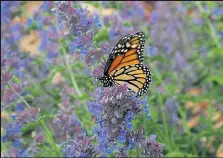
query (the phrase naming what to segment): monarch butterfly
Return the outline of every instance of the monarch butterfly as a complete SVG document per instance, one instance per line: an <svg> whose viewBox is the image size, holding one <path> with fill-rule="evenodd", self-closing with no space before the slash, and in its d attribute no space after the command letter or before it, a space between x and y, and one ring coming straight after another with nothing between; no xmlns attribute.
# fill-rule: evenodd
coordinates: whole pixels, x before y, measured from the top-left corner
<svg viewBox="0 0 223 158"><path fill-rule="evenodd" d="M104 71L104 76L98 77L97 79L102 82L104 88L105 87L110 87L114 85L114 84L119 85L125 84L126 83L128 88L138 94L135 96L139 97L144 93L146 92L151 82L151 75L150 71L147 67L143 66L143 54L145 39L145 35L142 31L132 35L129 34L121 38L121 39L112 50L106 63Z"/></svg>

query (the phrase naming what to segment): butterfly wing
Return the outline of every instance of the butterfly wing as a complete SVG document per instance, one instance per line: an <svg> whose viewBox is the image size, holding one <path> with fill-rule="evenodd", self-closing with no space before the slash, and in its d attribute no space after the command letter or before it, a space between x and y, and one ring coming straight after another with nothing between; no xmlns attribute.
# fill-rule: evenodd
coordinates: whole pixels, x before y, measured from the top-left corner
<svg viewBox="0 0 223 158"><path fill-rule="evenodd" d="M121 85L126 83L128 88L132 90L136 93L137 93L137 97L141 96L142 94L146 92L151 82L151 75L150 70L146 67L140 64L135 65L129 66L128 66L120 68L114 71L113 75L112 76L116 84Z"/></svg>
<svg viewBox="0 0 223 158"><path fill-rule="evenodd" d="M129 65L142 64L143 62L143 52L145 40L145 36L143 32L139 32L133 35L131 35L129 34L123 37L116 45L113 49L106 64L104 75L108 75L112 76L114 71L123 67L125 67Z"/></svg>

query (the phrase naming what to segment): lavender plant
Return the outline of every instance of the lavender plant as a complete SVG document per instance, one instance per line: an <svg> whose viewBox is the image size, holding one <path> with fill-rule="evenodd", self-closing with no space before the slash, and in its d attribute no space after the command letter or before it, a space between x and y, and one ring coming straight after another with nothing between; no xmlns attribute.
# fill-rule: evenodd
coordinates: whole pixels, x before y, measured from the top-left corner
<svg viewBox="0 0 223 158"><path fill-rule="evenodd" d="M222 90L222 33L222 4L218 2L117 2L73 2L69 1L19 2L11 2L3 1L1 5L1 114L1 154L5 157L125 157L202 156L212 156L221 157L222 151L222 143L220 138L222 134L222 98L220 94ZM129 33L134 33L142 30L146 35L145 65L149 65L154 77L151 87L144 97L136 98L128 89L126 85L104 88L94 80L97 76L102 76L105 65L105 61L114 45L119 41L121 37Z"/></svg>

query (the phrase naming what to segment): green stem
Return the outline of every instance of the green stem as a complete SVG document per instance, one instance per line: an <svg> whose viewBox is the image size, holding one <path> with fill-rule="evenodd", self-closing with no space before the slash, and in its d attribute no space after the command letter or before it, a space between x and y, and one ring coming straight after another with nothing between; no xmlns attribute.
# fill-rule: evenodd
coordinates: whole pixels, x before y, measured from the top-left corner
<svg viewBox="0 0 223 158"><path fill-rule="evenodd" d="M183 112L182 107L179 106L179 107L178 111L182 118L183 124L185 131L187 134L187 135L191 136L192 134L189 127L188 126L186 115L184 111Z"/></svg>
<svg viewBox="0 0 223 158"><path fill-rule="evenodd" d="M210 20L207 16L205 16L206 13L200 1L197 1L196 4L204 18L210 30L211 34L212 37L216 45L219 49L223 50L222 44L220 42L216 31Z"/></svg>
<svg viewBox="0 0 223 158"><path fill-rule="evenodd" d="M193 136L187 122L186 113L181 109L183 108L179 106L178 109L178 111L182 118L183 124L185 131L188 136L193 137ZM192 148L192 149L195 155L196 154L197 156L196 147L194 143L193 143L191 144Z"/></svg>
<svg viewBox="0 0 223 158"><path fill-rule="evenodd" d="M167 123L168 125L166 118L165 109L163 101L161 96L160 95L159 93L158 95L158 100L160 105L161 111L161 115L164 126L164 130L166 141L166 143L167 141L169 145L170 143L168 128Z"/></svg>
<svg viewBox="0 0 223 158"><path fill-rule="evenodd" d="M140 157L140 151L138 146L136 146L136 151L137 157Z"/></svg>
<svg viewBox="0 0 223 158"><path fill-rule="evenodd" d="M43 128L45 134L47 139L53 148L54 149L56 150L56 155L58 156L60 155L57 150L57 147L51 132L50 132L45 124L46 123L42 120L38 120L40 119L36 120L40 123ZM20 98L20 100L24 102L24 104L28 107L26 108L31 109L31 107L27 101L18 93L12 88L8 82L6 83L9 88L12 92L16 94L16 96Z"/></svg>
<svg viewBox="0 0 223 158"><path fill-rule="evenodd" d="M164 130L165 140L166 143L171 144L170 141L171 141L169 135L168 127L167 124L168 124L166 118L164 103L162 98L160 94L161 93L156 94L158 95L158 101L160 105L161 111L161 115L164 126ZM166 86L162 84L162 79L160 74L155 68L154 71L156 75L157 79L165 90L166 91L168 92L168 90ZM169 148L171 149L170 145Z"/></svg>
<svg viewBox="0 0 223 158"><path fill-rule="evenodd" d="M8 82L6 84L11 91L16 94L16 96L20 98L20 100L22 100L29 110L30 109L31 109L30 105L28 103L23 97L18 94L20 93L18 93L10 86Z"/></svg>
<svg viewBox="0 0 223 158"><path fill-rule="evenodd" d="M64 54L65 62L66 66L70 77L71 79L72 84L79 97L82 96L81 91L79 89L75 79L73 75L71 74L73 74L72 69L72 68L69 63L68 58L66 58L66 53L67 55L66 50L62 45L62 49L61 49L63 56ZM57 26L56 28L58 34L60 32L58 26L59 28L59 24L57 19L56 21L56 25ZM63 39L60 38L59 41L61 43L63 43Z"/></svg>
<svg viewBox="0 0 223 158"><path fill-rule="evenodd" d="M69 63L68 57L66 55L66 51L63 47L62 49L62 52L64 56L65 60L66 68L67 66L68 73L71 79L72 84L79 97L82 96L81 91L80 91L76 81L73 75L72 69L70 64Z"/></svg>

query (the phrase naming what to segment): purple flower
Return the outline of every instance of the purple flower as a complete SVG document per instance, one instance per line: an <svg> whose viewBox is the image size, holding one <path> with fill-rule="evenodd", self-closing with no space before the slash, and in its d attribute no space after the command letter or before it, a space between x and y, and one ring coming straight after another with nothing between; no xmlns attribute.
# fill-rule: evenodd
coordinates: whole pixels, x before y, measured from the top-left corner
<svg viewBox="0 0 223 158"><path fill-rule="evenodd" d="M54 119L54 123L58 124L61 128L63 132L65 132L69 135L71 136L73 134L77 134L81 132L81 128L80 124L77 119L75 115L69 115L66 113L62 111L59 111L56 116L55 121Z"/></svg>
<svg viewBox="0 0 223 158"><path fill-rule="evenodd" d="M141 110L141 101L136 97L131 95L126 85L122 85L103 89L103 93L101 90L97 90L95 96L95 102L89 102L88 104L90 111L97 120L97 131L100 144L100 149L102 153L107 154L112 151L112 152L116 150L116 146L118 142L130 142L125 136L125 132L127 134L132 128L131 122L134 116L139 114ZM91 109L97 109L96 110Z"/></svg>
<svg viewBox="0 0 223 158"><path fill-rule="evenodd" d="M68 157L95 157L99 154L98 153L95 147L92 143L91 139L85 136L78 136L77 138L72 140L67 143L68 144L64 146L63 151L64 155Z"/></svg>
<svg viewBox="0 0 223 158"><path fill-rule="evenodd" d="M134 148L135 144L134 138L131 138L129 144L128 149L130 149L130 150Z"/></svg>
<svg viewBox="0 0 223 158"><path fill-rule="evenodd" d="M131 132L132 133L129 133L128 137L130 138L128 139L133 138L136 145L141 148L141 146L142 148L146 139L145 133L143 128L141 126L140 128L136 130ZM131 144L131 140L130 143L128 144Z"/></svg>
<svg viewBox="0 0 223 158"><path fill-rule="evenodd" d="M89 49L86 49L92 46L93 36L93 35L90 31L89 33L83 34L79 36L74 38L74 39L69 45L69 51L72 53L78 51L82 51L82 54L87 54L86 50L87 51Z"/></svg>
<svg viewBox="0 0 223 158"><path fill-rule="evenodd" d="M132 126L133 112L128 111L127 114L125 121L126 121L126 128L128 129L132 129L133 127Z"/></svg>
<svg viewBox="0 0 223 158"><path fill-rule="evenodd" d="M117 139L118 139L118 142L122 143L122 144L126 142L126 131L122 130L120 133L120 134Z"/></svg>
<svg viewBox="0 0 223 158"><path fill-rule="evenodd" d="M162 151L164 146L164 145L161 144L155 141L156 136L155 135L151 135L150 138L145 141L144 152L143 150L143 155L147 157L163 157Z"/></svg>
<svg viewBox="0 0 223 158"><path fill-rule="evenodd" d="M123 148L119 149L119 150L116 154L116 158L127 157L128 157L126 151L126 149L124 148Z"/></svg>
<svg viewBox="0 0 223 158"><path fill-rule="evenodd" d="M89 17L89 12L87 9L77 8L72 8L73 2L70 2L72 1L64 3L60 2L57 3L55 8L51 9L57 15L59 19L59 23L62 24L62 23L66 24L66 25L69 30L70 34L77 35L78 35L81 33L85 33L89 30L91 29L92 25L95 20L93 17Z"/></svg>
<svg viewBox="0 0 223 158"><path fill-rule="evenodd" d="M150 112L149 108L146 106L144 106L144 111L148 120L150 120L151 116L149 112Z"/></svg>

